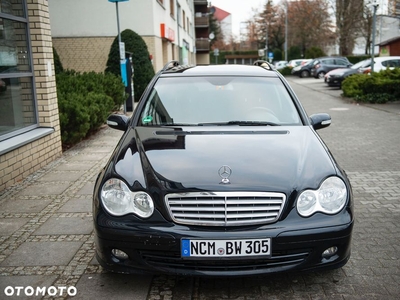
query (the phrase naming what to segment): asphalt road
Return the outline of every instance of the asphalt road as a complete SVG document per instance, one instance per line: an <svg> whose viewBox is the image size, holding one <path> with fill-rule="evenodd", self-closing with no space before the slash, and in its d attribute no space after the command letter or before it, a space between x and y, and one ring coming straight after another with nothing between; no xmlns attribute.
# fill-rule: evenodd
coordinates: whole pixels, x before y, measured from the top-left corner
<svg viewBox="0 0 400 300"><path fill-rule="evenodd" d="M42 297L27 296L32 290L20 290L22 296L17 296L18 287L47 288L54 287L50 292L58 291L55 296L45 296L44 298L69 299L133 299L138 300L197 299L348 299L400 299L400 291L400 102L382 105L359 105L340 98L341 91L335 88L328 88L322 81L311 78L302 79L291 77L289 81L309 114L327 111L332 117L332 126L318 131L337 160L345 169L351 180L355 202L356 223L354 227L351 258L347 265L337 270L314 273L295 273L245 278L229 278L209 279L169 276L122 275L105 272L95 261L91 209L91 195L95 178L100 169L106 162L122 133L105 127L96 135L65 152L62 157L29 177L15 187L0 193L0 299L37 299ZM70 288L70 298L66 290L61 296L60 287Z"/></svg>

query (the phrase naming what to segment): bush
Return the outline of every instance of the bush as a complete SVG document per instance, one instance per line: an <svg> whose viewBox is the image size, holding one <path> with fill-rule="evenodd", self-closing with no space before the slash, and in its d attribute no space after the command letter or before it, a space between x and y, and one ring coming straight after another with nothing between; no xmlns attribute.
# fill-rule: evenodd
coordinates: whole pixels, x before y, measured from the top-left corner
<svg viewBox="0 0 400 300"><path fill-rule="evenodd" d="M301 53L301 49L297 46L293 46L289 48L288 53L288 61L295 59L298 59L302 57Z"/></svg>
<svg viewBox="0 0 400 300"><path fill-rule="evenodd" d="M53 46L53 52L54 64L55 74L59 74L63 72L64 70L64 69L58 54L55 48Z"/></svg>
<svg viewBox="0 0 400 300"><path fill-rule="evenodd" d="M127 29L121 32L121 39L125 44L125 50L132 53L132 62L134 69L134 101L138 102L141 96L148 84L154 76L155 74L150 58L147 46L141 36L131 30ZM106 73L111 73L115 75L121 74L120 67L120 59L118 37L116 37L111 46L107 63Z"/></svg>
<svg viewBox="0 0 400 300"><path fill-rule="evenodd" d="M325 54L322 49L321 49L317 47L313 47L311 48L306 50L305 57L305 58L310 59L314 58L321 57L325 56Z"/></svg>
<svg viewBox="0 0 400 300"><path fill-rule="evenodd" d="M62 142L64 148L75 144L92 132L96 131L106 120L107 116L115 109L119 109L126 98L124 90L124 86L120 78L112 74L104 74L92 72L82 74L71 70L56 75L57 91L58 102L60 118L61 138Z"/></svg>
<svg viewBox="0 0 400 300"><path fill-rule="evenodd" d="M292 68L286 67L283 68L278 70L283 76L291 75L291 69Z"/></svg>
<svg viewBox="0 0 400 300"><path fill-rule="evenodd" d="M353 97L361 96L363 95L362 84L369 78L369 74L356 74L346 78L342 83L341 86L343 92L343 96L352 98Z"/></svg>
<svg viewBox="0 0 400 300"><path fill-rule="evenodd" d="M274 59L275 61L279 61L283 60L283 58L282 51L280 49L276 49L274 50L273 51Z"/></svg>
<svg viewBox="0 0 400 300"><path fill-rule="evenodd" d="M385 103L389 101L394 101L400 99L400 69L395 69L393 70L385 70L371 75L365 74L356 74L345 79L342 84L343 95L347 97L352 97L361 102L376 103Z"/></svg>

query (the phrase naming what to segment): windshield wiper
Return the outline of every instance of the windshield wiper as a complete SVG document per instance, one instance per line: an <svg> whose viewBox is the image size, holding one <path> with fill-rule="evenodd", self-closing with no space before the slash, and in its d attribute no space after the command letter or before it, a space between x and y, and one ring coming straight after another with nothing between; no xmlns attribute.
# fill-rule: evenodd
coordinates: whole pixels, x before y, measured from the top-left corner
<svg viewBox="0 0 400 300"><path fill-rule="evenodd" d="M271 122L263 121L248 121L232 120L234 121L222 122L202 123L197 124L200 126L215 125L221 126L228 125L250 126L280 126L279 124Z"/></svg>

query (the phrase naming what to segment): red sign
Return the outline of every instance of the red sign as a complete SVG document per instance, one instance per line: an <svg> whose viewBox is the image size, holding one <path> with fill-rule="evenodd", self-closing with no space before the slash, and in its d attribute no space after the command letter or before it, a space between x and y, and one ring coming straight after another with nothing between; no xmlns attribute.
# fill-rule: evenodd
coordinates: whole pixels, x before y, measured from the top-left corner
<svg viewBox="0 0 400 300"><path fill-rule="evenodd" d="M175 34L174 30L173 30L167 26L163 23L161 23L160 26L161 34L161 38L164 38L170 41L174 41L175 39Z"/></svg>

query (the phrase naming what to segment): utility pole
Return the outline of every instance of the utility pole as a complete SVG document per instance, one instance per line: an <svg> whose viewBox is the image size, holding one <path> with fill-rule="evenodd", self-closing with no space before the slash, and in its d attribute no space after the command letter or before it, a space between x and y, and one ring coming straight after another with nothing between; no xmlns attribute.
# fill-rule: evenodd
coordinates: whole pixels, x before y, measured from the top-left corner
<svg viewBox="0 0 400 300"><path fill-rule="evenodd" d="M376 22L376 12L379 5L377 2L373 2L372 5L374 10L373 11L373 23L372 40L371 58L371 75L374 71L374 67L375 43Z"/></svg>

